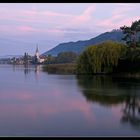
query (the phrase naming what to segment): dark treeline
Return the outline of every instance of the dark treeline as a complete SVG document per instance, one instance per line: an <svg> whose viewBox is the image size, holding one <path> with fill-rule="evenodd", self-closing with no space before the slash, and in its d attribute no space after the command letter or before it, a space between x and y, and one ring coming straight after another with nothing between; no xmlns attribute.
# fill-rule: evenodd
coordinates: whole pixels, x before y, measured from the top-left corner
<svg viewBox="0 0 140 140"><path fill-rule="evenodd" d="M76 53L72 52L63 52L59 53L56 57L49 55L48 56L48 57L45 63L46 65L43 67L43 71L47 71L48 73L59 74L76 74L76 63L78 56Z"/></svg>
<svg viewBox="0 0 140 140"><path fill-rule="evenodd" d="M62 52L60 53L56 56L54 56L48 55L47 60L45 63L46 64L53 64L68 63L72 63L76 62L76 60L78 56L75 52Z"/></svg>

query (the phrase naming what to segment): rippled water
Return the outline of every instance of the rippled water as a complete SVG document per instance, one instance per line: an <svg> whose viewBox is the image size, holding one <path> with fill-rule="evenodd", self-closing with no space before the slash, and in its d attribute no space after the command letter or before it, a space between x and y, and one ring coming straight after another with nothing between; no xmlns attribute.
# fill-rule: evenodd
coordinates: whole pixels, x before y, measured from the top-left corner
<svg viewBox="0 0 140 140"><path fill-rule="evenodd" d="M37 67L33 66L26 67L20 66L4 65L0 65L0 136L123 136L140 136L140 79L113 78L108 76L88 76L62 75L50 74L41 71L41 66Z"/></svg>

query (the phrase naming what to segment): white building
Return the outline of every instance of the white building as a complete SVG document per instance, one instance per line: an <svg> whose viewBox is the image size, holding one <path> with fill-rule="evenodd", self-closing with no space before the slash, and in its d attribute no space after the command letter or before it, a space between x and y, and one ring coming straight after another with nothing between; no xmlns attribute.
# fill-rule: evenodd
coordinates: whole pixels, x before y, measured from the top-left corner
<svg viewBox="0 0 140 140"><path fill-rule="evenodd" d="M35 56L35 63L42 63L46 60L44 58L40 58L39 53L38 44L36 49Z"/></svg>

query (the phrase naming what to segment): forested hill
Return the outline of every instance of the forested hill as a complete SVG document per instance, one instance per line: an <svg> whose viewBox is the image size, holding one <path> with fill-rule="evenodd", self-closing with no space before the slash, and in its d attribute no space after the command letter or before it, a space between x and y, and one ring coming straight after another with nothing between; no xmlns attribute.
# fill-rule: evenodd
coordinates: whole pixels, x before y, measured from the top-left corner
<svg viewBox="0 0 140 140"><path fill-rule="evenodd" d="M65 52L70 51L75 52L79 54L80 53L84 50L84 48L90 45L97 44L107 40L118 41L120 42L123 36L123 33L119 30L114 30L110 32L106 32L102 34L101 34L98 36L89 40L82 41L72 42L62 43L58 45L50 50L42 54L43 55L50 55L48 54L55 56L59 53L61 52Z"/></svg>

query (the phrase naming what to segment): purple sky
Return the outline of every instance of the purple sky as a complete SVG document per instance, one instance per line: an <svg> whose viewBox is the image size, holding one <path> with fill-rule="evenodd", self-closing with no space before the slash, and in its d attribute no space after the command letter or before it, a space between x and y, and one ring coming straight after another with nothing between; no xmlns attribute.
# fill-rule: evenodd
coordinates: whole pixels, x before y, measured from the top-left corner
<svg viewBox="0 0 140 140"><path fill-rule="evenodd" d="M12 55L16 54L24 54L25 51L32 55L35 53L36 45L38 42L40 53L43 53L59 44L59 43L72 41L85 40L92 38L104 32L109 31L120 28L120 26L126 25L130 26L133 21L140 19L140 3L80 3L21 3L0 3L0 56L12 54Z"/></svg>

